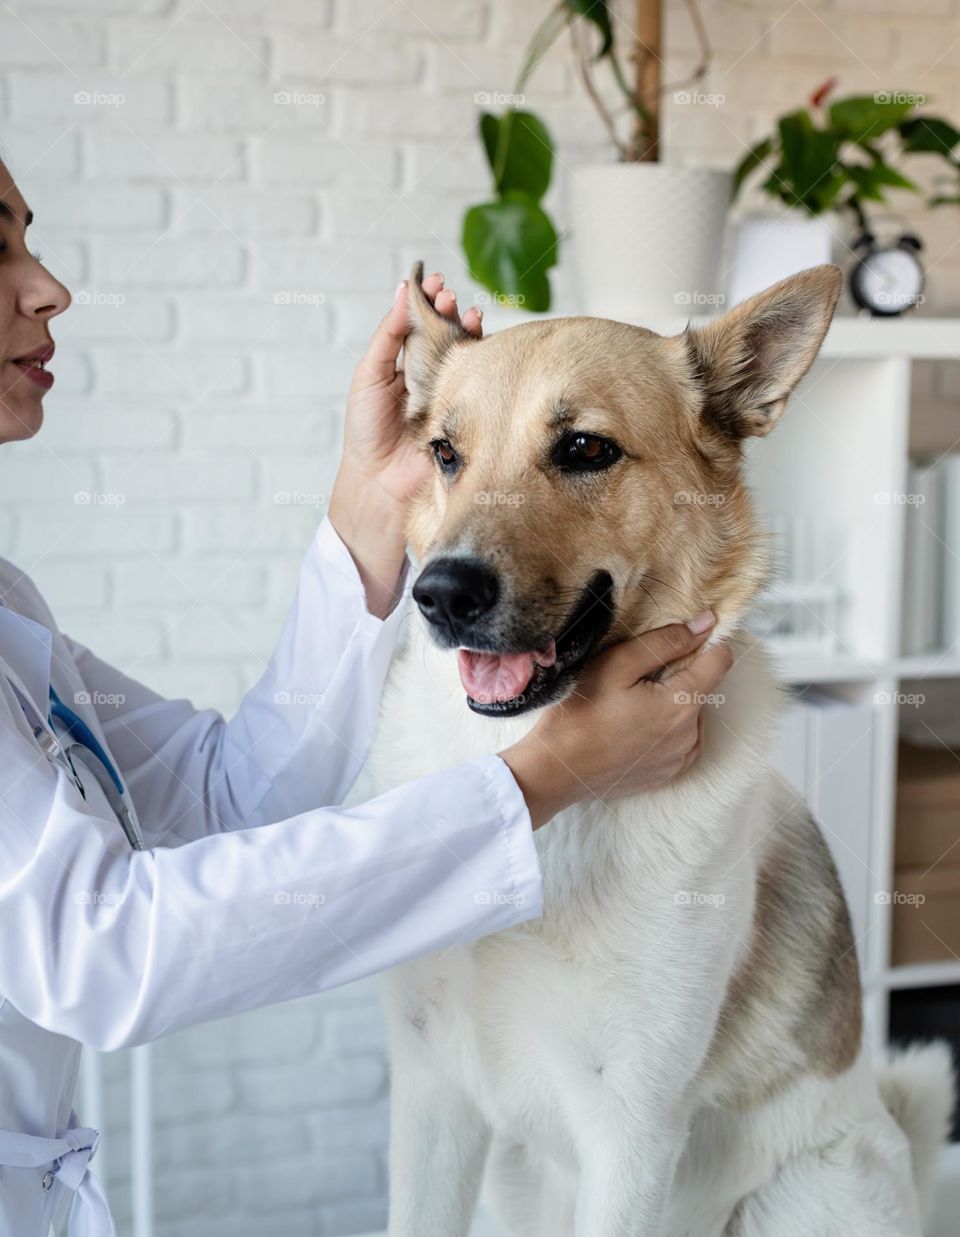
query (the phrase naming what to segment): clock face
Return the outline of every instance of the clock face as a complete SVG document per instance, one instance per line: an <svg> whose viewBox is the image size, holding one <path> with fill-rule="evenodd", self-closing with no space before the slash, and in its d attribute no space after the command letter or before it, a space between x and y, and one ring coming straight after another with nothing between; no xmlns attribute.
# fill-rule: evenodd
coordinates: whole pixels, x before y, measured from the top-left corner
<svg viewBox="0 0 960 1237"><path fill-rule="evenodd" d="M877 251L867 256L859 266L856 283L859 298L866 307L880 314L896 314L910 308L915 304L923 286L923 271L917 259L903 249L895 248Z"/></svg>

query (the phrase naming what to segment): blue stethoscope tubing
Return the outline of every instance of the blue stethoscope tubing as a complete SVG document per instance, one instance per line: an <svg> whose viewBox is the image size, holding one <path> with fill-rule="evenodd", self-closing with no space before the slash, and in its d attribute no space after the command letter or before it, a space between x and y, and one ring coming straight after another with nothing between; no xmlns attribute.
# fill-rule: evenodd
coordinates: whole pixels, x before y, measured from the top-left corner
<svg viewBox="0 0 960 1237"><path fill-rule="evenodd" d="M58 763L68 772L82 796L86 799L86 792L76 767L78 763L96 780L117 817L131 846L139 851L144 849L142 834L118 771L107 753L90 728L76 712L62 702L51 683L49 687L49 713L45 722L16 682L7 674L7 680L17 697L44 755L53 763ZM55 718L74 742L67 744L61 742L54 732Z"/></svg>

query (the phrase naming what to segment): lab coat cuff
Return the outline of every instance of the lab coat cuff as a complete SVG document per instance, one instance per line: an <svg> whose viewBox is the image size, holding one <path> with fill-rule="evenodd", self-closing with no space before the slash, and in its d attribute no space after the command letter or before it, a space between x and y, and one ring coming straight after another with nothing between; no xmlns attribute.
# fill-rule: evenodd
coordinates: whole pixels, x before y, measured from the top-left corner
<svg viewBox="0 0 960 1237"><path fill-rule="evenodd" d="M386 618L382 619L368 611L365 589L356 563L350 551L337 532L327 514L319 526L314 539L314 545L324 563L343 578L363 615L363 621L377 627L391 627L396 625L396 618L403 608L400 604L410 572L410 560L405 554L393 592L395 600Z"/></svg>
<svg viewBox="0 0 960 1237"><path fill-rule="evenodd" d="M477 765L489 789L491 800L497 807L506 854L510 889L507 895L517 912L514 922L520 923L541 917L543 909L543 882L531 819L525 799L510 768L500 756L492 754L471 762Z"/></svg>

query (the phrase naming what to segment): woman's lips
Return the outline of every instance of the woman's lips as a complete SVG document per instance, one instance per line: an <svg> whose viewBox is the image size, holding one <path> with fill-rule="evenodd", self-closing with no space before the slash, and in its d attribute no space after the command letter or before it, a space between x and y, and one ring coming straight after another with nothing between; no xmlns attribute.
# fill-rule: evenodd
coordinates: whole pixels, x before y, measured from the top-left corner
<svg viewBox="0 0 960 1237"><path fill-rule="evenodd" d="M54 383L54 373L42 368L39 362L28 360L16 360L9 362L32 381L45 390L49 390Z"/></svg>

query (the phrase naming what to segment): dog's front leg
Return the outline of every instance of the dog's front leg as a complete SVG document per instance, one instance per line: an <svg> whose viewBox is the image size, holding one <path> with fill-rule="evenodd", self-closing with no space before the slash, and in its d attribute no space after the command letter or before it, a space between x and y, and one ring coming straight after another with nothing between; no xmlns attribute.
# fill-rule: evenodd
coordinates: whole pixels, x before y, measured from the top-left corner
<svg viewBox="0 0 960 1237"><path fill-rule="evenodd" d="M475 1106L457 1090L452 1081L406 1060L395 1070L391 1090L389 1237L467 1237L476 1205L490 1138L489 1127Z"/></svg>
<svg viewBox="0 0 960 1237"><path fill-rule="evenodd" d="M643 1114L632 1113L628 1119L600 1120L581 1129L581 1169L577 1202L575 1237L659 1237L669 1192L684 1143L684 1126L681 1119L672 1120L664 1115L662 1110L652 1102Z"/></svg>

